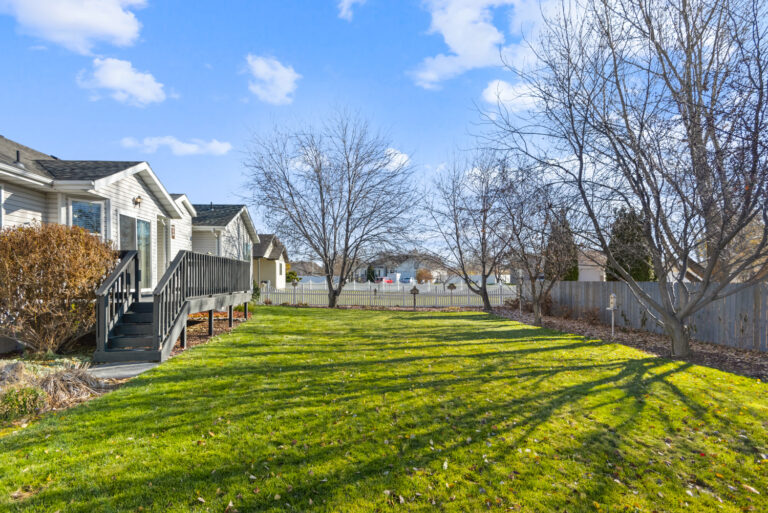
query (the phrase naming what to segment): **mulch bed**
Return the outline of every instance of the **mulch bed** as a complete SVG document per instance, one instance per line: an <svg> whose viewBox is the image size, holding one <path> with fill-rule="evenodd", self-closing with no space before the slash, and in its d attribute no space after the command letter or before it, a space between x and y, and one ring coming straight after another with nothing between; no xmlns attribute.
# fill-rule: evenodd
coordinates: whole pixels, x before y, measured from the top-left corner
<svg viewBox="0 0 768 513"><path fill-rule="evenodd" d="M742 349L696 341L691 341L691 354L684 358L673 357L671 353L671 340L666 336L617 326L613 341L642 350L653 355L675 360L680 360L758 379L768 382L768 353ZM611 340L611 331L610 326L595 324L579 319L565 319L557 317L545 316L542 321L544 327L555 330L584 336L589 339ZM533 314L519 311L511 308L498 308L493 311L498 315L509 319L528 324L533 324Z"/></svg>
<svg viewBox="0 0 768 513"><path fill-rule="evenodd" d="M190 315L187 322L187 348L192 347L206 343L212 337L208 335L208 314L204 312ZM223 334L229 333L232 329L236 328L240 323L245 322L244 313L235 311L233 316L234 318L233 328L230 328L228 324L228 316L227 312L214 312L214 337ZM179 338L170 355L174 356L184 351L181 347ZM248 318L252 319L253 313L249 311Z"/></svg>

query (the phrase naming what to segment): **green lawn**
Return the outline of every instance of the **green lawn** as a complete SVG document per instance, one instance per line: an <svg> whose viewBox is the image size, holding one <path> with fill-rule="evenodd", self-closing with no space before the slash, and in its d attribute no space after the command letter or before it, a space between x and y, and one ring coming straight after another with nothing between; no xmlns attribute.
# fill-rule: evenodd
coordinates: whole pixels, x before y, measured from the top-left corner
<svg viewBox="0 0 768 513"><path fill-rule="evenodd" d="M651 357L634 349L530 327L479 313L337 311L267 307L255 309L254 320L206 345L198 347L137 378L118 391L0 438L0 511L226 511L230 500L238 511L472 511L517 509L524 511L768 511L768 475L768 403L765 383L710 369Z"/></svg>

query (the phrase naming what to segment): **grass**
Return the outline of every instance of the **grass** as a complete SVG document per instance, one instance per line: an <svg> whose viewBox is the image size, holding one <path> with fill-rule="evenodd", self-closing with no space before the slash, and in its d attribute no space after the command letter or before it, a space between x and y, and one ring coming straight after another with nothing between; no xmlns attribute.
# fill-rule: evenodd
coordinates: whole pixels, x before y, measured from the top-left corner
<svg viewBox="0 0 768 513"><path fill-rule="evenodd" d="M261 307L250 322L204 346L197 347L134 380L120 390L0 438L0 510L5 511L368 511L450 511L515 510L534 512L563 511L767 511L768 480L768 406L765 385L754 380L682 362L659 359L627 347L525 326L480 313L427 313L355 311Z"/></svg>

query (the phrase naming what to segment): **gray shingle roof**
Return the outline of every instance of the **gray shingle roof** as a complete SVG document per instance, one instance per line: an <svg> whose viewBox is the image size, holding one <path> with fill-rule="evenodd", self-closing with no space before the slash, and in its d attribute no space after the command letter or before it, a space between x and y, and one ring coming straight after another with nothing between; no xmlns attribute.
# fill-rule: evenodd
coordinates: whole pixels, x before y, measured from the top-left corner
<svg viewBox="0 0 768 513"><path fill-rule="evenodd" d="M37 160L36 163L46 171L52 177L57 180L97 180L118 173L141 163L138 161L78 161L56 160Z"/></svg>
<svg viewBox="0 0 768 513"><path fill-rule="evenodd" d="M192 220L194 226L225 226L234 219L246 205L204 204L193 204L194 209L197 211L198 216Z"/></svg>
<svg viewBox="0 0 768 513"><path fill-rule="evenodd" d="M24 165L20 168L46 178L52 178L56 180L95 180L109 176L139 164L139 161L89 161L61 160L28 147L4 137L0 135L0 162L18 167L16 160L16 152L19 152L19 161Z"/></svg>
<svg viewBox="0 0 768 513"><path fill-rule="evenodd" d="M258 234L259 236L260 243L253 245L253 256L256 258L263 258L271 260L277 260L282 253L286 262L288 259L287 251L283 244L277 238L275 234Z"/></svg>
<svg viewBox="0 0 768 513"><path fill-rule="evenodd" d="M53 160L52 156L43 153L1 136L0 137L0 162L10 165L16 165L16 152L19 152L20 161L23 165L22 169L47 178L52 178L49 174L37 164L36 160L45 159Z"/></svg>

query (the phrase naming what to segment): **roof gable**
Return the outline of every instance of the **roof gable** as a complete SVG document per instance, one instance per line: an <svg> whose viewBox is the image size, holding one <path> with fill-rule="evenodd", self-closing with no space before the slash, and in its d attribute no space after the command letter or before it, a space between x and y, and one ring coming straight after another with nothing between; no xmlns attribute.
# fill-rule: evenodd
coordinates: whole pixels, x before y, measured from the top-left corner
<svg viewBox="0 0 768 513"><path fill-rule="evenodd" d="M245 205L236 204L232 205L216 204L192 204L193 208L197 211L197 216L193 218L193 226L216 227L223 227L229 224L245 207Z"/></svg>

